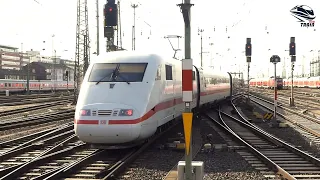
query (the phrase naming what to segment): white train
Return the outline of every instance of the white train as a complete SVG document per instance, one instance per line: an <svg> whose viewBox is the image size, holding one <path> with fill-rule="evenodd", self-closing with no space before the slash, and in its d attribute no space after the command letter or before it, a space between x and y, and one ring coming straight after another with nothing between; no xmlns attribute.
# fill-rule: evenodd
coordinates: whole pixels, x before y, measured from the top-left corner
<svg viewBox="0 0 320 180"><path fill-rule="evenodd" d="M11 92L18 92L25 91L27 86L27 81L25 80L20 80L4 79L0 79L0 92L2 93L8 90ZM30 80L29 83L29 89L32 91L49 91L54 89L54 85L53 81L49 80L40 80L42 81L34 80ZM74 88L74 84L73 81L68 81L70 82L64 81L55 81L55 86L56 90L65 90L69 89L70 90Z"/></svg>
<svg viewBox="0 0 320 180"><path fill-rule="evenodd" d="M182 62L172 58L164 58L155 54L122 51L120 52L113 52L97 57L91 63L85 75L81 88L76 108L74 129L77 136L83 141L92 145L108 147L125 147L142 141L153 135L159 127L180 116L184 110L184 104L182 100ZM193 85L194 102L190 105L194 108L228 98L232 95L232 79L230 73L212 73L211 69L207 71L194 68Z"/></svg>

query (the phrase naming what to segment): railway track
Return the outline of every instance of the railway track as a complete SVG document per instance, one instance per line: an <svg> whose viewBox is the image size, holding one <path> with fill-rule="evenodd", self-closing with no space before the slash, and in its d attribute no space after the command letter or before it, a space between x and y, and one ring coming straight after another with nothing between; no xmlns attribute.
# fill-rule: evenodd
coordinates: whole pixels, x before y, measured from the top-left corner
<svg viewBox="0 0 320 180"><path fill-rule="evenodd" d="M318 104L320 101L319 97L315 97L303 92L298 92L295 90L294 89L293 93L296 98L301 101L302 100L308 100L308 101L313 103L314 104ZM273 90L261 89L252 89L251 92L260 93L262 92L263 93L274 96L274 92ZM279 96L283 96L289 98L290 96L290 91L288 91L278 90L277 92Z"/></svg>
<svg viewBox="0 0 320 180"><path fill-rule="evenodd" d="M45 123L55 121L72 118L74 117L74 109L70 109L72 110L68 110L56 112L48 114L40 115L36 117L24 118L14 119L12 120L0 121L0 131L8 130L22 127Z"/></svg>
<svg viewBox="0 0 320 180"><path fill-rule="evenodd" d="M25 136L15 139L7 141L0 143L0 161L1 159L0 166L0 176L3 176L8 173L37 158L45 155L62 148L66 143L71 143L77 140L73 130L73 123L67 123L67 124Z"/></svg>
<svg viewBox="0 0 320 180"><path fill-rule="evenodd" d="M317 119L303 114L288 108L282 106L278 106L278 108L280 108L286 111L286 114L282 113L278 111L277 114L299 129L300 129L300 133L304 136L312 140L313 143L320 145L320 120ZM273 113L273 102L271 102L262 98L253 95L249 95L252 97L250 97L251 101L268 110Z"/></svg>
<svg viewBox="0 0 320 180"><path fill-rule="evenodd" d="M42 103L49 102L58 101L62 100L62 97L46 97L48 98L43 98L29 99L23 100L16 102L5 101L0 103L2 107L3 106L12 106L25 105L29 104ZM71 98L69 95L67 98L63 98L66 99L71 99Z"/></svg>
<svg viewBox="0 0 320 180"><path fill-rule="evenodd" d="M311 101L310 100L306 101L305 99L300 99L300 97L295 96L295 104L296 108L306 109L306 107L310 109L318 108L319 104L319 102ZM288 101L290 95L281 94L281 96L278 96L278 102L281 101L281 104L284 106L289 108ZM263 93L259 92L259 96L260 95L263 95L269 98L270 99L274 98L274 93L271 93L267 92ZM258 93L257 91L255 91L251 93ZM282 96L284 95L285 97Z"/></svg>
<svg viewBox="0 0 320 180"><path fill-rule="evenodd" d="M218 110L219 115L219 119L213 119L210 113L205 114L206 117L210 119L239 141L243 143L247 148L245 149L241 149L235 150L242 156L265 176L273 179L274 174L271 174L267 171L271 170L283 179L306 179L310 178L315 179L320 179L320 160L296 148L277 138L248 122L240 113L237 109L235 109L240 119L237 118L231 115L232 108L222 108Z"/></svg>
<svg viewBox="0 0 320 180"><path fill-rule="evenodd" d="M63 100L59 99L61 100L57 102L43 103L45 104L36 105L28 107L20 108L12 110L8 110L0 112L0 117L5 116L11 115L13 114L22 113L24 112L36 110L46 108L53 106L61 105L72 102L72 100L71 99Z"/></svg>
<svg viewBox="0 0 320 180"><path fill-rule="evenodd" d="M0 103L13 102L19 102L31 100L37 99L48 98L52 98L61 96L63 94L58 93L56 94L40 94L24 95L19 95L5 96L1 96L0 94Z"/></svg>
<svg viewBox="0 0 320 180"><path fill-rule="evenodd" d="M122 171L143 152L157 139L178 124L174 124L160 133L158 133L147 142L139 146L129 149L115 150L99 149L91 148L90 145L84 143L74 138L72 143L71 140L73 136L67 133L71 130L65 130L63 135L59 134L60 139L65 139L60 144L52 144L54 138L49 139L44 143L48 149L42 148L45 151L34 153L38 155L30 160L10 167L5 172L4 170L0 171L1 180L21 179L46 180L50 179L54 180L63 178L64 179L72 180L87 179L108 179L117 176ZM39 141L34 139L35 135L28 137L25 141ZM25 155L27 154L27 150L21 150ZM28 143L36 148L36 144ZM14 150L10 150L6 152L14 152ZM49 130L41 133L46 134ZM19 150L19 147L12 147ZM21 139L19 144L23 143ZM67 137L66 139L61 137Z"/></svg>

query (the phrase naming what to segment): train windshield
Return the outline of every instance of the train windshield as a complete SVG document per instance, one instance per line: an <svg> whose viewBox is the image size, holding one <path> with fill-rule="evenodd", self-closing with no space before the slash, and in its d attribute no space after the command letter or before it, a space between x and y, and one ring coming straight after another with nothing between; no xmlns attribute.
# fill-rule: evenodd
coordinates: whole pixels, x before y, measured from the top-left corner
<svg viewBox="0 0 320 180"><path fill-rule="evenodd" d="M138 82L142 82L147 65L147 63L98 63L94 64L89 77L89 82Z"/></svg>

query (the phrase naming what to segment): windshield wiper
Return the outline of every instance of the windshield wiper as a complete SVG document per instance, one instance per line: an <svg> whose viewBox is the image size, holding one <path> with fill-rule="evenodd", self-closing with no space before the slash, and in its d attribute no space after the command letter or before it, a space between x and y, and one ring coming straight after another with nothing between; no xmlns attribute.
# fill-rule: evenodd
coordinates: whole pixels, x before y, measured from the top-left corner
<svg viewBox="0 0 320 180"><path fill-rule="evenodd" d="M112 74L111 78L109 79L113 78L113 77L116 73L116 72L119 68L119 63L116 68L110 73L105 76L98 81L96 82L96 86L98 84L104 79Z"/></svg>
<svg viewBox="0 0 320 180"><path fill-rule="evenodd" d="M125 77L123 77L119 72L117 76L121 77L127 84L131 84L130 83Z"/></svg>
<svg viewBox="0 0 320 180"><path fill-rule="evenodd" d="M117 77L120 77L124 80L126 80L124 81L128 84L130 84L130 82L120 74L119 69L119 67L112 76L113 81L116 81Z"/></svg>
<svg viewBox="0 0 320 180"><path fill-rule="evenodd" d="M102 80L111 75L110 79L114 80L112 81L116 81L116 80L118 76L122 78L127 84L130 84L130 82L120 74L119 70L120 64L118 64L116 68L110 73L105 76L98 81L97 81L96 85L100 83Z"/></svg>

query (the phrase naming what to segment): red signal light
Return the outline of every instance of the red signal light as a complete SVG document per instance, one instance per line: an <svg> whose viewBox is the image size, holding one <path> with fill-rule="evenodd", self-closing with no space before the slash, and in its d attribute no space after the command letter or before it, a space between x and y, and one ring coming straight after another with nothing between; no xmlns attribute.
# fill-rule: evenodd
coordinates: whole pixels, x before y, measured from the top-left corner
<svg viewBox="0 0 320 180"><path fill-rule="evenodd" d="M111 8L109 8L109 12L112 12L114 10Z"/></svg>

